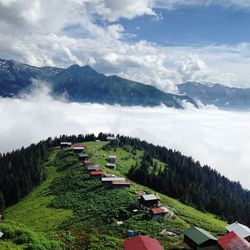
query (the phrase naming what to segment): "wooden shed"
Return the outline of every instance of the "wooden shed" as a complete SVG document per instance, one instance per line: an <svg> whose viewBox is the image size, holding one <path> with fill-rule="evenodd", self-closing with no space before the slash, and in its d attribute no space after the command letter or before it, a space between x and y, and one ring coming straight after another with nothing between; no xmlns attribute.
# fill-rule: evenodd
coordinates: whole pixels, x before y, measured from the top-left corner
<svg viewBox="0 0 250 250"><path fill-rule="evenodd" d="M140 209L144 209L158 207L160 206L160 197L158 195L154 194L145 194L147 195L143 195L139 197L138 202L138 206Z"/></svg>
<svg viewBox="0 0 250 250"><path fill-rule="evenodd" d="M90 175L92 179L101 178L103 175L103 171L98 170L98 172L96 169L95 171L91 171L90 174Z"/></svg>
<svg viewBox="0 0 250 250"><path fill-rule="evenodd" d="M60 147L63 148L71 147L72 145L72 143L70 142L60 142Z"/></svg>
<svg viewBox="0 0 250 250"><path fill-rule="evenodd" d="M112 188L115 189L122 189L129 188L131 184L131 182L127 180L123 181L112 181Z"/></svg>
<svg viewBox="0 0 250 250"><path fill-rule="evenodd" d="M89 156L88 154L80 153L78 156L79 160L82 161L88 160Z"/></svg>
<svg viewBox="0 0 250 250"><path fill-rule="evenodd" d="M163 217L169 212L167 208L165 207L160 207L156 208L153 208L149 210L149 213L150 215L153 220L158 220L162 217Z"/></svg>
<svg viewBox="0 0 250 250"><path fill-rule="evenodd" d="M109 163L116 164L117 158L116 156L108 156L107 160Z"/></svg>

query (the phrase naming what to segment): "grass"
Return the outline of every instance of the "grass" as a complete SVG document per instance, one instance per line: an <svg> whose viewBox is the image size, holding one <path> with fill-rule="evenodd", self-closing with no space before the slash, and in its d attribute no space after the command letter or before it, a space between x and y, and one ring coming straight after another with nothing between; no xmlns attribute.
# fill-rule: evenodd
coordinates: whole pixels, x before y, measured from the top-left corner
<svg viewBox="0 0 250 250"><path fill-rule="evenodd" d="M49 159L43 166L47 176L46 180L36 188L21 202L7 209L5 223L0 225L13 225L9 227L14 229L17 223L21 223L25 237L29 235L29 241L22 241L17 246L15 237L0 240L0 249L26 249L29 244L37 244L43 246L57 244L52 240L63 241L67 249L83 249L97 250L122 249L122 241L127 238L128 229L133 230L138 234L142 234L157 238L165 249L181 249L183 240L182 231L192 225L200 226L216 235L223 234L226 223L218 219L213 215L199 211L165 195L159 193L162 205L169 207L176 215L175 219L166 217L159 221L152 221L144 211L132 212L136 208L137 198L134 191L141 190L151 194L156 192L133 182L131 188L123 190L111 190L103 189L100 180L92 180L82 165L78 161L77 156L69 149L51 151ZM120 176L125 176L132 165L141 160L143 152L129 148L105 149L107 142L86 142L87 152L93 161L102 166L105 171ZM105 168L107 155L117 155L117 170ZM178 233L178 237L161 236L160 232L164 229ZM164 163L154 159L159 168L166 167ZM117 221L123 221L123 225L117 225ZM64 249L63 245L55 245L60 249Z"/></svg>
<svg viewBox="0 0 250 250"><path fill-rule="evenodd" d="M73 214L71 210L60 209L56 209L49 207L50 204L54 198L50 191L49 187L54 179L60 177L60 175L53 166L53 162L57 155L57 151L53 151L49 159L44 165L46 174L46 180L42 182L42 184L37 187L22 201L11 207L6 210L6 221L11 220L14 218L15 222L23 224L28 228L35 231L40 232L45 232L52 231L56 230L58 226L66 219L72 216Z"/></svg>

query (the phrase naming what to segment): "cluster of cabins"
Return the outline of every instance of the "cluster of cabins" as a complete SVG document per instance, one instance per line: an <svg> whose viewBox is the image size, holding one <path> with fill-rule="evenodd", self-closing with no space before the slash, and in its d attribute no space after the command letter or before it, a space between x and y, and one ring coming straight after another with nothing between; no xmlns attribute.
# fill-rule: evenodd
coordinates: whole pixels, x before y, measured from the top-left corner
<svg viewBox="0 0 250 250"><path fill-rule="evenodd" d="M218 238L218 239L205 230L194 226L184 231L184 241L190 249L199 250L250 250L250 228L242 224L235 222L235 223L228 225L226 228L227 233L223 236Z"/></svg>
<svg viewBox="0 0 250 250"><path fill-rule="evenodd" d="M236 222L226 227L227 233L218 239L205 230L195 226L191 227L184 231L184 243L188 249L201 250L250 250L250 228L237 222ZM78 158L83 164L92 179L101 179L103 188L122 189L130 187L131 183L123 177L118 177L112 174L106 173L102 170L100 166L89 160L89 155L85 153L86 146L80 144L76 144L72 146L72 142L61 142L60 147L64 148L69 147L73 147L73 152L78 154ZM167 207L161 206L160 201L160 197L156 194L146 194L141 191L135 191L138 198L138 209L147 211L152 219L158 220L170 212ZM163 250L159 242L155 239L146 236L138 235L125 240L123 246L125 250ZM106 167L115 170L117 160L116 156L108 156ZM116 137L108 137L107 140L110 141L116 140Z"/></svg>
<svg viewBox="0 0 250 250"><path fill-rule="evenodd" d="M86 146L82 144L74 144L73 146L71 142L61 142L60 145L63 148L68 147L72 147L74 153L78 154L78 157L79 161L83 163L86 170L89 174L92 179L99 179L102 181L102 185L104 188L117 189L122 189L130 187L131 183L130 181L123 177L118 177L115 175L104 172L100 166L89 160L89 155L85 152ZM117 157L112 155L111 155L107 157L107 162L106 167L115 170L116 168ZM110 141L116 138L110 137L109 139Z"/></svg>

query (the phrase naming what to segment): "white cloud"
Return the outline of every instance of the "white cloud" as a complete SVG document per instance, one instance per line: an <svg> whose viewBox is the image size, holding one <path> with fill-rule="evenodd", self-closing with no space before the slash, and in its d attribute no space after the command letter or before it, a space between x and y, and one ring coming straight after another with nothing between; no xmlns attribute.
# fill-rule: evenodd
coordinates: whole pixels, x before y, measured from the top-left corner
<svg viewBox="0 0 250 250"><path fill-rule="evenodd" d="M163 107L149 108L136 107L128 108L116 106L70 103L63 102L59 100L55 100L48 95L48 88L40 89L38 84L31 95L27 95L22 99L0 99L0 115L1 119L0 128L0 152L3 152L21 147L48 137L63 134L71 134L109 132L132 136L141 138L153 143L163 145L173 149L181 150L181 152L198 160L203 164L208 164L233 180L240 180L244 186L250 189L249 157L250 139L250 119L249 113L241 113L227 112L208 108L199 110L195 109L178 110Z"/></svg>

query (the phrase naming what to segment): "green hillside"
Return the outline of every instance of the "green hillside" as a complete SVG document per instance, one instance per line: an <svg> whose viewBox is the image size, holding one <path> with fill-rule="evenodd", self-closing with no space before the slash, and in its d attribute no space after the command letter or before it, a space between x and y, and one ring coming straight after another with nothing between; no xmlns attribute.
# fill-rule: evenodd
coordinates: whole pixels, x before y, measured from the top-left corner
<svg viewBox="0 0 250 250"><path fill-rule="evenodd" d="M165 249L179 249L183 247L183 240L182 231L191 225L196 225L209 231L216 236L222 234L226 223L217 219L211 214L203 213L185 205L176 200L160 194L162 205L166 206L176 215L170 218L166 217L158 222L150 219L145 211L132 212L136 208L137 198L135 191L139 190L149 193L155 193L155 191L135 183L130 188L122 190L108 189L103 189L100 180L92 180L82 165L78 162L77 155L73 153L71 149L57 149L51 151L48 161L44 163L44 168L47 178L22 201L6 210L4 223L0 223L0 229L8 236L0 240L0 249L99 249L122 249L122 243L126 236L129 229L137 233L157 238ZM86 142L87 152L93 161L102 166L105 171L120 176L125 176L131 166L137 162L143 156L143 152L128 147L124 148L118 148L114 151L106 148L106 142ZM118 159L117 170L111 170L104 167L107 155L116 155ZM172 237L160 235L160 232L165 229L174 232L179 236ZM165 164L155 159L159 169ZM116 221L122 221L123 225L118 225Z"/></svg>

